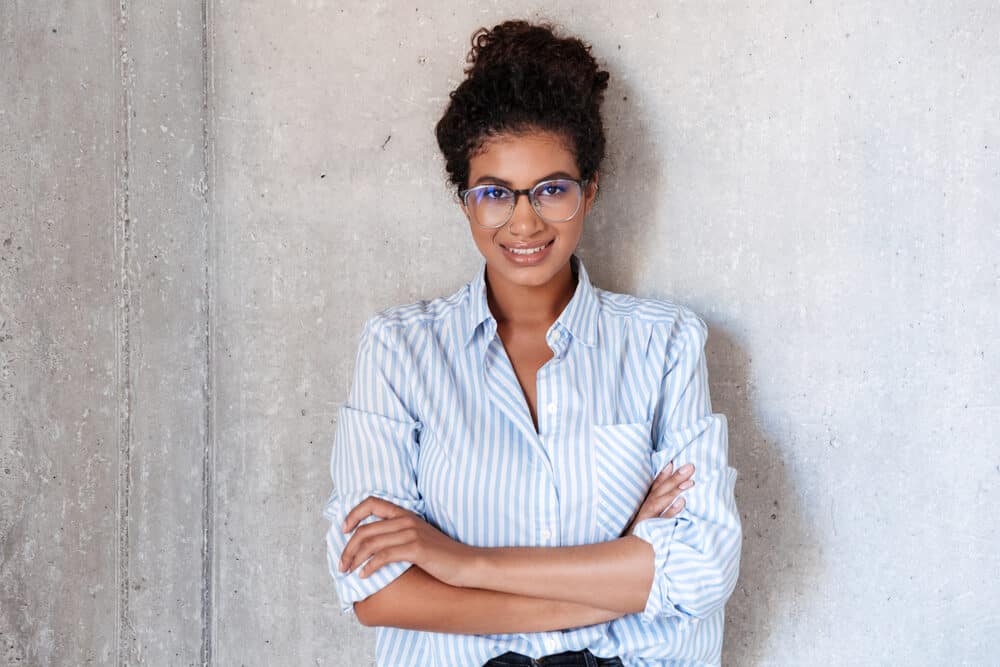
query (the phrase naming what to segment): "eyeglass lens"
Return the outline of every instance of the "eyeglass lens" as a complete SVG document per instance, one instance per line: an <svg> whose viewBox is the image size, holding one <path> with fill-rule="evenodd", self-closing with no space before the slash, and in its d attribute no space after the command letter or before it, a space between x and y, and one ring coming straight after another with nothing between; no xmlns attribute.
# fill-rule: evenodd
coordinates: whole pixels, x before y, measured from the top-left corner
<svg viewBox="0 0 1000 667"><path fill-rule="evenodd" d="M556 179L537 184L532 190L529 198L535 210L547 222L559 222L569 220L577 211L581 198L581 188L577 182L569 179ZM474 188L467 193L466 204L476 221L481 225L491 227L499 227L505 224L512 214L515 204L515 194L508 188L497 185L486 185Z"/></svg>

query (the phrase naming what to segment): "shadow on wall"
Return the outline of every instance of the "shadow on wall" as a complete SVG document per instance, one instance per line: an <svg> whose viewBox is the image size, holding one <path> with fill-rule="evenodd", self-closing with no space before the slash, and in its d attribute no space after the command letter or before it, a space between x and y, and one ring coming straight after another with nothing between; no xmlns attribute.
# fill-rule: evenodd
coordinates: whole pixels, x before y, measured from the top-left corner
<svg viewBox="0 0 1000 667"><path fill-rule="evenodd" d="M765 663L769 646L781 639L771 635L783 625L781 620L796 612L798 595L810 589L802 583L816 579L822 568L816 549L811 547L799 504L799 494L788 472L778 444L759 429L752 405L750 358L726 331L709 323L707 354L713 411L726 414L729 424L729 462L738 472L735 495L742 522L743 540L739 580L726 608L726 625L722 664L752 665Z"/></svg>
<svg viewBox="0 0 1000 667"><path fill-rule="evenodd" d="M810 544L798 497L777 442L759 429L751 401L751 360L732 335L706 319L709 329L706 348L713 411L725 414L729 425L729 462L737 470L736 499L742 522L743 536L739 581L726 607L726 625L722 664L751 665L767 662L768 648L781 639L771 635L781 625L781 619L795 613L800 593L811 589L805 582L815 580L823 568L816 547ZM614 63L607 63L613 84L606 101L608 152L601 174L603 185L578 250L596 285L615 291L637 294L638 267L647 262L670 263L657 254L653 221L665 221L670 217L658 209L663 200L651 194L678 189L668 188L671 170L666 167L654 141L650 140L650 124L633 110L628 100L635 94L614 71Z"/></svg>
<svg viewBox="0 0 1000 667"><path fill-rule="evenodd" d="M598 193L591 211L587 216L577 253L585 263L594 285L618 292L636 294L638 275L637 267L647 261L661 259L651 256L650 243L653 230L648 221L663 219L655 208L660 202L652 195L666 187L667 173L652 145L650 124L632 110L630 99L635 99L635 93L627 84L627 78L619 75L612 63L601 63L611 74L611 85L607 92L603 115L606 132L606 155L600 168Z"/></svg>

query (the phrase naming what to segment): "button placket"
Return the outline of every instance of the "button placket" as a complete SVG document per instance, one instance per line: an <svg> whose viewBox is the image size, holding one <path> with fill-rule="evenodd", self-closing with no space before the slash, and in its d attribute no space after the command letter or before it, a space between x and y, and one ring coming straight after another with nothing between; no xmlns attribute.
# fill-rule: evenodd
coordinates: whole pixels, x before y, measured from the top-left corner
<svg viewBox="0 0 1000 667"><path fill-rule="evenodd" d="M550 455L554 455L554 451L559 445L558 438L562 430L558 416L560 407L556 401L550 399L555 398L553 387L558 385L559 369L551 367L552 360L544 365L537 374L538 388L539 422L542 440ZM551 546L558 541L556 528L560 520L558 502L553 502L549 510L540 515L537 535L540 546ZM548 336L557 343L553 346L556 352L554 359L558 358L560 349L564 346L558 344L564 335L558 327ZM553 470L554 475L558 476L557 471ZM554 478L553 483L559 485Z"/></svg>

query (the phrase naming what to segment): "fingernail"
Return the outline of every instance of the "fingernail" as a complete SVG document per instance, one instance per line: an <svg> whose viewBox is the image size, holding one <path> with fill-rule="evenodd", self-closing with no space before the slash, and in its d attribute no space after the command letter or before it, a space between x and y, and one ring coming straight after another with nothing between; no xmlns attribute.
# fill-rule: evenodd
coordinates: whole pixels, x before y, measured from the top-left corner
<svg viewBox="0 0 1000 667"><path fill-rule="evenodd" d="M663 470L660 475L668 475L671 473L673 466L673 462L670 462Z"/></svg>
<svg viewBox="0 0 1000 667"><path fill-rule="evenodd" d="M347 529L347 524L346 520L345 520L341 527L342 528L342 532L347 532L348 528Z"/></svg>
<svg viewBox="0 0 1000 667"><path fill-rule="evenodd" d="M681 489L687 489L693 486L694 482L691 480L687 480L679 485L680 490Z"/></svg>

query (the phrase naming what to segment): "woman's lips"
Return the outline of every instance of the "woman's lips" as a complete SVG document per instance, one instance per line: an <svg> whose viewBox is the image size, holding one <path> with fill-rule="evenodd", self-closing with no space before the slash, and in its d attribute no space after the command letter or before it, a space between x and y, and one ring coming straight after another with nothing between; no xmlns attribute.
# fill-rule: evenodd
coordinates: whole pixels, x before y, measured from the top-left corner
<svg viewBox="0 0 1000 667"><path fill-rule="evenodd" d="M509 260L518 265L523 266L534 265L539 263L545 259L555 239L552 239L545 244L542 250L526 254L521 254L513 252L507 247L502 245L503 253Z"/></svg>

